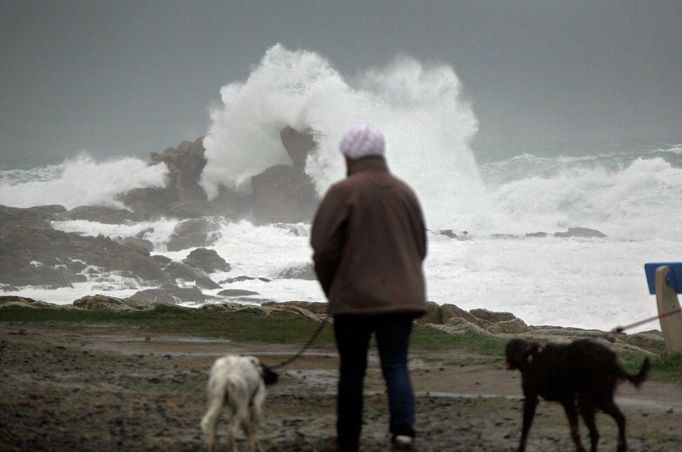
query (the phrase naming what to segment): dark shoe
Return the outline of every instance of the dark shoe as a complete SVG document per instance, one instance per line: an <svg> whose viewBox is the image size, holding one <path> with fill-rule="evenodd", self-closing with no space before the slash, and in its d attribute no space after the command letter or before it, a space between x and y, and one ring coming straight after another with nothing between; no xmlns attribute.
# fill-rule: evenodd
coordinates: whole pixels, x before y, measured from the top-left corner
<svg viewBox="0 0 682 452"><path fill-rule="evenodd" d="M415 451L414 444L414 437L405 435L393 435L391 440L392 452Z"/></svg>

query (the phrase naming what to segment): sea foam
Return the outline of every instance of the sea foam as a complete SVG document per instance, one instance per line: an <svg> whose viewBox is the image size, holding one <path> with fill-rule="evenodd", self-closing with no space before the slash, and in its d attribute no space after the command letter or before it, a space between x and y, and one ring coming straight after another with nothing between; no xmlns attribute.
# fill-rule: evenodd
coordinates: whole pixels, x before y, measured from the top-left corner
<svg viewBox="0 0 682 452"><path fill-rule="evenodd" d="M98 162L85 154L59 164L27 171L5 171L0 179L0 204L15 207L30 207L39 205L58 204L71 208L83 205L97 205L123 208L123 204L117 200L116 196L136 188L149 187L163 187L166 182L167 167L163 165L150 166L140 159L126 157L102 162Z"/></svg>
<svg viewBox="0 0 682 452"><path fill-rule="evenodd" d="M477 122L470 105L461 99L461 85L453 69L445 64L426 66L408 57L398 57L384 68L373 68L361 73L350 83L323 57L313 52L287 50L279 44L270 49L246 81L229 84L221 89L222 105L212 111L210 128L204 142L208 162L203 174L203 184L209 195L216 195L219 184L247 189L250 177L273 165L290 161L279 139L279 132L286 124L298 129L311 128L314 132L320 147L307 159L306 170L321 195L334 181L343 177L342 159L338 150L339 139L353 125L360 122L369 122L381 129L386 137L388 161L392 171L409 182L422 197L430 224L449 225L456 219L474 217L487 198L469 142L477 130Z"/></svg>

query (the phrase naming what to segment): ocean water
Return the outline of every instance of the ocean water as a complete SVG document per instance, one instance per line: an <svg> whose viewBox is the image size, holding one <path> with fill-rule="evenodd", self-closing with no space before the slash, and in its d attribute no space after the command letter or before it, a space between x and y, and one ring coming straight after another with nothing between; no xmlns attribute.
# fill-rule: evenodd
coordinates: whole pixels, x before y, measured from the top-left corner
<svg viewBox="0 0 682 452"><path fill-rule="evenodd" d="M682 260L682 145L618 146L607 152L587 147L568 155L551 148L499 158L478 155L469 145L478 128L473 106L461 99L461 84L449 65L425 65L403 56L384 67L370 69L351 78L340 75L326 59L314 52L289 51L281 46L272 47L246 80L230 83L221 89L221 103L213 108L204 145L208 161L201 184L211 196L221 184L247 191L250 176L289 159L277 135L284 125L313 128L320 146L308 159L305 169L321 195L332 182L343 177L343 164L336 147L342 133L355 122L370 121L386 134L387 157L391 170L414 188L422 201L429 231L429 251L425 266L429 301L454 304L466 309L479 308L512 312L529 323L608 329L656 314L655 299L648 293L642 267L646 261ZM240 275L269 278L223 285L259 292L258 299L325 301L316 281L280 278L282 271L310 264L309 224L256 225L214 217L219 227L213 248L233 266L231 271L210 275L217 281ZM128 157L99 162L83 155L57 165L32 169L0 171L0 204L19 207L59 203L69 208L86 204L119 206L114 195L137 187L163 186L166 174L162 166L149 167L143 160ZM165 245L179 219L161 218L153 221L112 225L86 221L54 222L53 228L81 234L126 237L140 235L154 243L155 253L181 260L192 250L168 252ZM69 289L21 288L20 295L66 304L86 294L99 293L125 297L142 288L137 282L114 274L100 274ZM607 235L603 238L527 237L527 233L564 231L571 227L593 228ZM438 231L449 229L467 239L450 239ZM639 329L658 327L655 322Z"/></svg>

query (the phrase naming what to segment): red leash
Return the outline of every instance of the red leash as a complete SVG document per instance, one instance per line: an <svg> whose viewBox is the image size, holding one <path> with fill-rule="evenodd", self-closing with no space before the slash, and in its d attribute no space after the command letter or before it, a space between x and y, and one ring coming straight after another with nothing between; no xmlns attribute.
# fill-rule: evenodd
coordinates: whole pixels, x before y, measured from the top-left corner
<svg viewBox="0 0 682 452"><path fill-rule="evenodd" d="M682 308L677 308L659 315L655 316L642 320L636 322L628 325L623 326L619 326L611 330L611 334L620 333L628 329L653 321L672 315L678 313L682 312Z"/></svg>

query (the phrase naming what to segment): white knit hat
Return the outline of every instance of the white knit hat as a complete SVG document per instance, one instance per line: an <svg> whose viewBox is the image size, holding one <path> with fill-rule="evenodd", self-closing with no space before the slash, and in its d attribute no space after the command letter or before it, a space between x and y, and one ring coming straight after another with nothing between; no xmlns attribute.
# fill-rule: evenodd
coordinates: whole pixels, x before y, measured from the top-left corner
<svg viewBox="0 0 682 452"><path fill-rule="evenodd" d="M340 149L342 153L352 159L356 159L367 156L374 155L384 156L385 150L385 143L383 134L379 130L368 124L364 123L352 127L345 135L340 143Z"/></svg>

